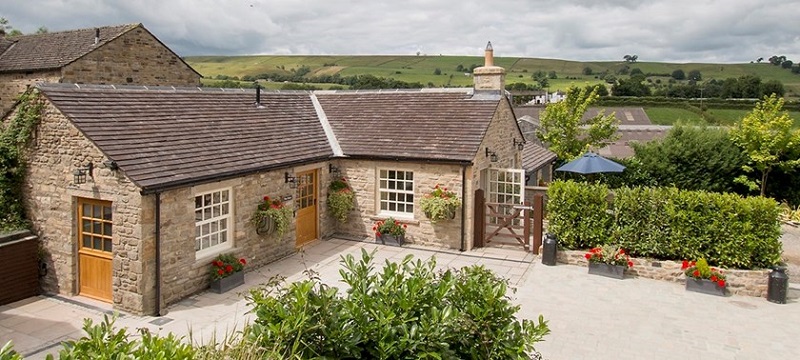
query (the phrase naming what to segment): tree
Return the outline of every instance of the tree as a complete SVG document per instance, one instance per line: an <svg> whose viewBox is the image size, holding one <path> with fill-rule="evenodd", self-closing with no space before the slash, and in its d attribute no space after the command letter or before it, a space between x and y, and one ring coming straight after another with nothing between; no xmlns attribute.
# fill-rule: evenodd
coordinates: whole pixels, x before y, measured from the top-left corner
<svg viewBox="0 0 800 360"><path fill-rule="evenodd" d="M782 56L774 55L767 60L771 63L770 64L777 66L781 65L783 62L787 60L786 57L787 56L781 55Z"/></svg>
<svg viewBox="0 0 800 360"><path fill-rule="evenodd" d="M606 116L602 111L593 118L583 119L584 114L591 105L595 103L598 98L596 89L590 91L586 88L572 88L568 89L565 101L548 104L540 117L540 126L536 133L537 137L541 140L562 160L571 160L581 155L592 148L597 149L604 147L616 139L616 132L618 123L613 113Z"/></svg>
<svg viewBox="0 0 800 360"><path fill-rule="evenodd" d="M676 80L682 80L686 79L686 76L683 70L679 69L677 69L672 72L671 77Z"/></svg>
<svg viewBox="0 0 800 360"><path fill-rule="evenodd" d="M781 65L782 68L787 69L791 68L793 64L793 61L790 60L786 60L782 62Z"/></svg>
<svg viewBox="0 0 800 360"><path fill-rule="evenodd" d="M638 59L638 55L627 55L627 54L623 56L623 59L627 62L633 63L637 61Z"/></svg>
<svg viewBox="0 0 800 360"><path fill-rule="evenodd" d="M551 79L557 79L557 75L556 71L550 71L548 74L548 78Z"/></svg>
<svg viewBox="0 0 800 360"><path fill-rule="evenodd" d="M702 75L700 71L695 69L688 72L687 78L691 80L698 81L702 80Z"/></svg>
<svg viewBox="0 0 800 360"><path fill-rule="evenodd" d="M38 34L44 34L49 33L49 30L44 26L40 26L36 31L35 33Z"/></svg>
<svg viewBox="0 0 800 360"><path fill-rule="evenodd" d="M784 84L777 80L770 80L761 84L761 89L760 93L765 96L768 96L774 94L781 97L785 94Z"/></svg>
<svg viewBox="0 0 800 360"><path fill-rule="evenodd" d="M21 31L13 28L13 26L11 26L9 21L5 18L4 17L0 17L0 30L1 30L6 33L7 36L17 36L22 35Z"/></svg>
<svg viewBox="0 0 800 360"><path fill-rule="evenodd" d="M592 68L587 66L586 68L585 66L582 72L584 75L591 75L593 74L593 70Z"/></svg>
<svg viewBox="0 0 800 360"><path fill-rule="evenodd" d="M441 75L441 73L442 73L440 68L435 68L434 72L432 73L435 75Z"/></svg>
<svg viewBox="0 0 800 360"><path fill-rule="evenodd" d="M630 77L628 80L620 79L612 86L612 94L615 96L634 96L639 97L651 95L651 90L644 82L645 78L643 74Z"/></svg>
<svg viewBox="0 0 800 360"><path fill-rule="evenodd" d="M783 109L784 99L773 94L758 102L753 110L737 123L731 131L732 140L739 146L748 157L749 163L741 168L747 172L758 171L761 175L760 180L754 180L741 176L736 180L755 190L760 188L760 195L764 196L770 171L777 167L788 169L795 167L800 163L796 156L785 157L784 155L794 155L797 151L800 144L800 130L792 130L793 121Z"/></svg>

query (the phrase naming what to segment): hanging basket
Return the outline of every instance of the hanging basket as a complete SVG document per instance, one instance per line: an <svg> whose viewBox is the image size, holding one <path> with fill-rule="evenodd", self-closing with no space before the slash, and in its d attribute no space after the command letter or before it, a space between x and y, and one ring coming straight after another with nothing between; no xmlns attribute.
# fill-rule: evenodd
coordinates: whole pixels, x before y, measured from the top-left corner
<svg viewBox="0 0 800 360"><path fill-rule="evenodd" d="M256 233L259 235L268 235L274 232L276 227L273 219L269 216L263 216L256 222Z"/></svg>

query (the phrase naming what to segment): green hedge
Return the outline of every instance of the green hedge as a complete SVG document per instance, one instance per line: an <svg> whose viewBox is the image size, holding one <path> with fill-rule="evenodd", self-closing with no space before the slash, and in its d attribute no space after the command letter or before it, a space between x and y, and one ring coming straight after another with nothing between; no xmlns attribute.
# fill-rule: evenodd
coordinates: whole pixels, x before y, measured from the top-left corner
<svg viewBox="0 0 800 360"><path fill-rule="evenodd" d="M604 185L590 184L581 184L570 182L553 182L548 192L548 211L549 231L557 236L561 245L570 249L582 249L609 243L619 244L634 256L676 260L706 258L709 262L723 267L748 269L769 267L780 262L782 250L780 240L779 210L776 202L769 198L754 197L744 198L737 195L681 190L674 188L620 188L615 190L611 204L607 200L608 189Z"/></svg>

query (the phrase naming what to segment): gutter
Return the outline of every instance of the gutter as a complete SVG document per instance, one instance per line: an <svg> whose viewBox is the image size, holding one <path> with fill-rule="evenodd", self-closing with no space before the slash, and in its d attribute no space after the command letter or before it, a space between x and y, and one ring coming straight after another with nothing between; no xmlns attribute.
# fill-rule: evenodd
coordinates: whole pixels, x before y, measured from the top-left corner
<svg viewBox="0 0 800 360"><path fill-rule="evenodd" d="M160 197L161 193L156 191L155 196L155 268L156 275L155 294L156 298L155 305L155 312L154 316L162 316L161 305L161 284L162 286L161 277L161 224Z"/></svg>

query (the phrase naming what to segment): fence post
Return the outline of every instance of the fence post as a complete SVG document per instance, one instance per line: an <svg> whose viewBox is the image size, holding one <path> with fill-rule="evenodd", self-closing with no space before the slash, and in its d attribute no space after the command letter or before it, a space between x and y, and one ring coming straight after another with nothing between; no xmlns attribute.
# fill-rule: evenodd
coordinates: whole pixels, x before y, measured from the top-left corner
<svg viewBox="0 0 800 360"><path fill-rule="evenodd" d="M544 203L544 196L541 194L534 194L533 217L533 250L532 248L534 254L539 254L539 249L542 244L543 227Z"/></svg>
<svg viewBox="0 0 800 360"><path fill-rule="evenodd" d="M473 238L474 247L478 248L484 246L485 228L486 219L485 210L485 202L484 191L481 189L477 189L474 194L474 240Z"/></svg>
<svg viewBox="0 0 800 360"><path fill-rule="evenodd" d="M530 241L531 241L530 234L531 236L531 211L530 202L527 201L522 204L526 207L523 211L523 236L525 240L525 245L531 246L533 252L536 253L538 250L533 249L533 247Z"/></svg>

